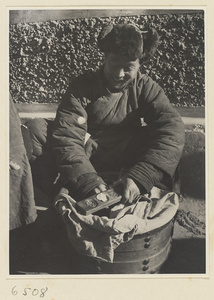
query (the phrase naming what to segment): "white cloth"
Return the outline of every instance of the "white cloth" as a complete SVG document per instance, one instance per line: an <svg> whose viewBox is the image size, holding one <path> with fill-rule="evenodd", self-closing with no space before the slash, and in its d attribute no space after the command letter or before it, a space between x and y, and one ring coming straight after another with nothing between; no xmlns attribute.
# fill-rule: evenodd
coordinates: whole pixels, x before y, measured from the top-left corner
<svg viewBox="0 0 214 300"><path fill-rule="evenodd" d="M96 215L92 215L85 216L77 212L75 208L76 201L67 195L60 196L60 199L56 199L56 206L60 215L61 215L65 224L69 240L74 248L80 253L86 255L98 258L105 261L112 262L114 258L114 250L122 243L129 241L135 234L142 234L164 225L170 221L176 214L179 204L179 200L178 195L172 192L168 193L162 191L156 188L153 188L150 194L143 198L137 203L127 206L120 204L114 207L109 218L105 216L101 217Z"/></svg>

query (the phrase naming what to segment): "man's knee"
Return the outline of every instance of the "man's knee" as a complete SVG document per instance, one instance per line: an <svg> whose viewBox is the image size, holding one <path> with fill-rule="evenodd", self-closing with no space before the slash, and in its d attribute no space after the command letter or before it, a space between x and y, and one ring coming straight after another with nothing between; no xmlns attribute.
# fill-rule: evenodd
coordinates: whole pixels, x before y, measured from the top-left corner
<svg viewBox="0 0 214 300"><path fill-rule="evenodd" d="M48 122L47 120L40 118L36 118L38 119L33 119L26 122L25 124L27 127L29 131L32 142L33 150L32 157L33 159L41 155L42 155L44 146L47 142Z"/></svg>

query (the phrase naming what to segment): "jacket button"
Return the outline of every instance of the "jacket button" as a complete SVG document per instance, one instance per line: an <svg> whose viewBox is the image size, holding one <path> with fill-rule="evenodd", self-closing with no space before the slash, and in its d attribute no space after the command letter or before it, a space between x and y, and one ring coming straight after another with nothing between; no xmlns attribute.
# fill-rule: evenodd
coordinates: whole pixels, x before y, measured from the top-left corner
<svg viewBox="0 0 214 300"><path fill-rule="evenodd" d="M150 237L146 237L144 240L145 242L149 242L151 238Z"/></svg>
<svg viewBox="0 0 214 300"><path fill-rule="evenodd" d="M145 243L144 247L147 248L151 247L150 246L150 243L148 242L149 243Z"/></svg>
<svg viewBox="0 0 214 300"><path fill-rule="evenodd" d="M149 262L149 260L144 260L143 263L143 265L147 265Z"/></svg>
<svg viewBox="0 0 214 300"><path fill-rule="evenodd" d="M143 269L143 271L147 271L149 268L149 266L144 266Z"/></svg>

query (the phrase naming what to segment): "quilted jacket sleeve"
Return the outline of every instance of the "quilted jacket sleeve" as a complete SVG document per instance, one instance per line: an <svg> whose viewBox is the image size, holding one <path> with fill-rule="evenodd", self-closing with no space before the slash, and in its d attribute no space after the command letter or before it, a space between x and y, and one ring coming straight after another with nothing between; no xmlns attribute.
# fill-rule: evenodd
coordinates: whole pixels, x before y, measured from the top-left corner
<svg viewBox="0 0 214 300"><path fill-rule="evenodd" d="M143 153L140 161L133 166L128 172L128 176L133 178L145 188L147 192L151 190L152 187L163 180L163 178L172 178L181 157L184 145L185 139L184 125L179 114L171 105L164 92L157 83L156 83L149 77L144 76L143 82L143 86L139 102L140 115L144 120L147 125L149 141L147 148Z"/></svg>
<svg viewBox="0 0 214 300"><path fill-rule="evenodd" d="M73 191L81 198L85 196L89 192L103 182L101 178L97 174L85 152L84 145L85 136L87 131L87 114L81 103L81 101L72 94L69 89L65 94L63 99L58 109L53 128L52 143L52 147L58 169L60 174L60 178L63 186L67 186L69 190Z"/></svg>

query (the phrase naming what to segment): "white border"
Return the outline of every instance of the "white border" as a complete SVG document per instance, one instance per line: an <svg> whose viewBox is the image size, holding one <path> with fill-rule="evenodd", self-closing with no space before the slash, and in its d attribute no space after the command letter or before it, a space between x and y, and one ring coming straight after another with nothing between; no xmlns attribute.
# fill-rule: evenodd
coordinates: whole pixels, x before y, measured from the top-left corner
<svg viewBox="0 0 214 300"><path fill-rule="evenodd" d="M113 274L109 275L107 274L99 275L93 274L85 275L74 274L76 275L69 274L61 275L63 274L51 275L53 274L37 275L9 275L9 268L7 278L10 279L18 279L27 277L32 279L45 278L65 279L69 278L84 279L94 279L92 278L101 279L113 278L118 279L128 279L132 278L136 279L149 278L165 278L169 279L174 278L209 278L208 265L208 238L208 229L206 230L206 274L144 274ZM13 7L7 8L7 26L8 30L7 39L7 53L9 54L9 14L11 10L44 10L80 10L79 5L77 9L77 7L50 7L46 8L32 7L20 7L22 8ZM171 11L172 10L187 10L187 8L179 7L181 6L172 9L168 7L166 10L164 6L157 7L153 7L149 6L150 8L146 6L140 6L134 7L130 6L130 7L121 8L121 6L114 6L111 10L118 10L119 8L122 10L131 10L135 9L137 10L141 9L142 10L146 7L146 10L151 9L158 10L158 9ZM82 10L90 9L91 10L104 10L108 7L109 8L110 6L100 7L94 6L89 8L80 6ZM195 9L191 6L189 9L193 10L204 10L204 26L206 23L206 11L205 7L199 6ZM8 100L9 98L9 55L8 56L7 67L8 75L7 73L8 83ZM7 202L7 215L9 215L9 199ZM206 217L208 213L207 202L206 203ZM9 250L9 239L7 242L7 250ZM207 228L208 228L208 218L206 220ZM9 117L9 106L7 112ZM7 260L9 267L9 256ZM8 174L8 183L9 181L9 171ZM8 230L9 228L9 220L8 222ZM206 61L205 63L205 70L206 68ZM9 154L8 156L8 163L9 161ZM7 144L7 150L9 147ZM206 60L206 54L205 57ZM206 193L207 196L207 190Z"/></svg>
<svg viewBox="0 0 214 300"><path fill-rule="evenodd" d="M213 114L214 114L212 97L213 98L212 88L214 85L213 77L214 63L213 55L214 51L213 34L213 25L214 5L213 0L174 0L173 4L167 0L150 0L150 5L145 5L142 7L158 9L181 7L185 9L199 7L207 7L206 28L206 57L206 73L207 77L206 92L206 99L210 101L206 105L206 118L207 124L206 131L207 159L207 176L207 200L209 194L209 213L208 211L209 229L208 235L210 241L208 251L210 256L209 265L209 278L193 278L188 274L191 277L185 278L172 278L173 280L158 278L154 281L147 278L119 280L115 278L111 278L99 280L91 278L89 281L88 278L79 280L75 278L71 280L67 278L54 279L54 277L44 279L39 277L30 279L27 277L7 280L5 276L5 259L7 250L4 243L0 243L1 262L0 277L1 295L2 299L26 299L21 293L17 296L13 296L10 291L14 285L21 291L24 287L29 286L35 288L48 287L47 296L43 299L54 300L75 299L79 300L106 299L116 300L121 299L148 300L179 300L183 299L194 300L213 300L214 290L214 241L213 237L214 231L214 204L212 198L212 194L214 194L214 184L212 184L212 178L214 178L214 171L212 160L214 149L213 135L214 129ZM5 125L4 114L6 110L4 99L8 99L7 84L5 77L5 60L7 56L5 53L7 45L6 40L6 12L9 7L17 7L21 10L28 6L31 10L32 7L46 9L53 8L57 9L62 7L71 8L71 0L0 0L0 20L2 26L0 26L1 40L4 46L0 48L0 53L2 57L0 61L2 77L0 83L3 101L1 112L4 118L0 118L0 139L6 143L2 145L3 151L0 155L2 159L3 168L9 166L5 162L5 149L7 152L7 138L4 133L7 129ZM91 0L90 7L85 6L89 5L88 1L82 0L73 0L73 9L83 8L92 9L95 7L105 8L114 7L129 7L130 1L137 9L139 0L121 0L121 6L115 6L115 0ZM5 224L7 223L6 214L6 204L3 198L0 218L2 241L5 241ZM4 199L6 196L6 185L4 171L0 176ZM37 297L29 298L28 299L37 299Z"/></svg>

